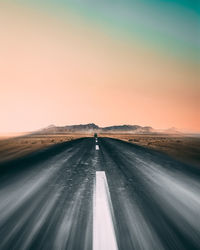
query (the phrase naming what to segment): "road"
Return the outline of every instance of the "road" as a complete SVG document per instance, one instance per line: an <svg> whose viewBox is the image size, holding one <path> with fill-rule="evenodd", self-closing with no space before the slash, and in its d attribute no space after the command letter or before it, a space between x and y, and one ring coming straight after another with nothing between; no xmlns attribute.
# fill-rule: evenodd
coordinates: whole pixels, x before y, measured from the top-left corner
<svg viewBox="0 0 200 250"><path fill-rule="evenodd" d="M64 143L13 161L0 165L0 249L11 250L11 249L22 250L28 249L59 250L65 249L70 250L95 250L99 249L106 250L118 249L123 250L157 250L168 249L173 250L200 249L200 169L179 163L163 154L115 139L103 138L83 138ZM104 234L101 239L98 229Z"/></svg>

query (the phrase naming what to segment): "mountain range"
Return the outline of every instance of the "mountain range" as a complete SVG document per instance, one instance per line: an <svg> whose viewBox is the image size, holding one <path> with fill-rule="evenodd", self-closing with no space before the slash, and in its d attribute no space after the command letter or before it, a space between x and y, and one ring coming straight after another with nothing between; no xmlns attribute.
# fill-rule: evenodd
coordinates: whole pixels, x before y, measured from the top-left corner
<svg viewBox="0 0 200 250"><path fill-rule="evenodd" d="M118 125L103 127L101 127L93 123L88 123L90 124L69 125L65 126L59 126L51 125L36 132L37 133L43 133L47 134L54 133L52 134L67 133L124 133L143 134L164 133L168 133L173 134L179 133L175 128L171 128L166 130L157 130L149 126L129 125Z"/></svg>

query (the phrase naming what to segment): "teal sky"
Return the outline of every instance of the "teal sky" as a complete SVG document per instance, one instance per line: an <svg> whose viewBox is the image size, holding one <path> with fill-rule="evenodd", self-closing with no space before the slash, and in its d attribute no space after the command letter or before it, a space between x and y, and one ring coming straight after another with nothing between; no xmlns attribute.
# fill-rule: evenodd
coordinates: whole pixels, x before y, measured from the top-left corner
<svg viewBox="0 0 200 250"><path fill-rule="evenodd" d="M78 17L83 19L93 26L97 29L99 28L104 30L116 39L122 39L128 42L133 40L142 44L143 45L182 59L191 60L199 60L200 42L200 6L199 1L179 0L174 1L172 0L104 0L99 1L95 0L30 0L28 2L48 11L59 14L59 10L65 9ZM27 1L16 1L22 3L27 3Z"/></svg>
<svg viewBox="0 0 200 250"><path fill-rule="evenodd" d="M52 124L60 125L86 123L93 122L103 126L115 124L136 124L158 128L176 127L185 131L199 131L200 125L199 109L200 101L199 69L200 55L200 9L196 1L128 0L8 0L0 0L0 17L2 25L0 53L1 57L0 92L0 108L1 118L0 131L31 131Z"/></svg>

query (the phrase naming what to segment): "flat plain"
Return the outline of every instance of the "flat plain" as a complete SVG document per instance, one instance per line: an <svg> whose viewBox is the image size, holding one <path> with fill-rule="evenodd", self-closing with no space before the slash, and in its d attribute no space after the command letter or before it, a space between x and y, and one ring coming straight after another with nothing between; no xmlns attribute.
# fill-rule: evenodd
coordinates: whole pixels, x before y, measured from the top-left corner
<svg viewBox="0 0 200 250"><path fill-rule="evenodd" d="M137 145L157 151L161 152L181 162L194 165L195 166L200 166L200 137L187 136L182 134L178 135L162 134L136 134L104 133L106 134L101 133L97 135L100 137L107 137L119 139ZM64 133L62 134L28 134L16 137L0 136L0 162L14 159L28 154L35 151L50 147L55 144L61 143L73 140L79 138L87 137L91 137L94 135L91 133Z"/></svg>
<svg viewBox="0 0 200 250"><path fill-rule="evenodd" d="M196 137L189 135L185 135L179 134L181 135L175 134L176 135L164 134L102 134L99 136L104 137L111 137L119 139L138 145L158 151L162 152L173 158L177 159L179 161L197 166L200 166L200 137Z"/></svg>
<svg viewBox="0 0 200 250"><path fill-rule="evenodd" d="M21 157L31 153L35 151L41 150L56 144L66 142L75 139L87 136L89 135L81 134L48 134L42 135L26 134L26 135L15 137L5 136L1 136L0 139L0 162L3 162L9 160L13 160L13 159Z"/></svg>

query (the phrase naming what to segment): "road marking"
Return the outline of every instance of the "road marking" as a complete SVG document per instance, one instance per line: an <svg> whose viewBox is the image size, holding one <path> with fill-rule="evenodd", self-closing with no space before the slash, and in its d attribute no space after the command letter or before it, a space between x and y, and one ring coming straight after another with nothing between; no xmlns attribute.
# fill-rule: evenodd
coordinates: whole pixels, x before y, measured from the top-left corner
<svg viewBox="0 0 200 250"><path fill-rule="evenodd" d="M96 150L99 150L99 145L96 145Z"/></svg>
<svg viewBox="0 0 200 250"><path fill-rule="evenodd" d="M109 190L105 173L104 171L97 171L96 174L96 179L94 192L93 199L93 250L118 250L118 248L114 229L113 222L113 213L112 202L111 202Z"/></svg>

